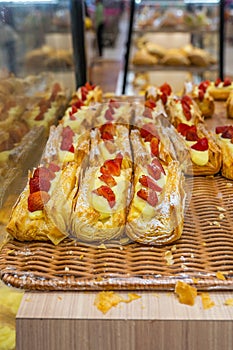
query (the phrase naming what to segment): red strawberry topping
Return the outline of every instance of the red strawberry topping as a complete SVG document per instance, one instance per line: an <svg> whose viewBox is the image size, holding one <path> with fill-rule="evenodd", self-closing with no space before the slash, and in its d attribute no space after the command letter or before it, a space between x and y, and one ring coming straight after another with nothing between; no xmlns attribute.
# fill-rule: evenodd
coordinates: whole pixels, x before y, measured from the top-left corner
<svg viewBox="0 0 233 350"><path fill-rule="evenodd" d="M219 78L218 77L215 81L215 84L213 84L217 87L221 82L221 79Z"/></svg>
<svg viewBox="0 0 233 350"><path fill-rule="evenodd" d="M152 206L155 206L158 202L158 198L156 192L146 189L141 189L137 192L137 196L146 201L148 201L146 202Z"/></svg>
<svg viewBox="0 0 233 350"><path fill-rule="evenodd" d="M60 170L60 166L58 166L58 165L54 163L50 163L48 166L48 169L53 172L58 172Z"/></svg>
<svg viewBox="0 0 233 350"><path fill-rule="evenodd" d="M215 130L217 135L218 134L225 132L227 129L228 131L229 125L226 126L217 126Z"/></svg>
<svg viewBox="0 0 233 350"><path fill-rule="evenodd" d="M109 103L109 107L110 106L113 108L119 108L120 107L120 103L117 101L113 99L110 99Z"/></svg>
<svg viewBox="0 0 233 350"><path fill-rule="evenodd" d="M225 78L223 82L223 86L225 87L226 86L230 86L231 84L231 79L229 78Z"/></svg>
<svg viewBox="0 0 233 350"><path fill-rule="evenodd" d="M224 131L223 132L221 136L222 138L226 138L231 139L233 138L233 126L228 126L228 128Z"/></svg>
<svg viewBox="0 0 233 350"><path fill-rule="evenodd" d="M111 110L109 109L107 109L105 113L104 118L109 121L115 120L114 119L113 114Z"/></svg>
<svg viewBox="0 0 233 350"><path fill-rule="evenodd" d="M153 137L150 142L150 146L152 155L154 156L158 156L159 154L159 144L160 140L158 138L154 137Z"/></svg>
<svg viewBox="0 0 233 350"><path fill-rule="evenodd" d="M156 106L156 102L152 99L149 99L145 101L144 105L145 107L153 110Z"/></svg>
<svg viewBox="0 0 233 350"><path fill-rule="evenodd" d="M197 143L190 147L193 149L199 151L204 151L208 150L208 139L204 137L204 138L199 139L197 142Z"/></svg>
<svg viewBox="0 0 233 350"><path fill-rule="evenodd" d="M63 129L62 134L62 135L61 150L67 151L71 151L72 153L73 141L74 133L70 127L68 126L67 126Z"/></svg>
<svg viewBox="0 0 233 350"><path fill-rule="evenodd" d="M50 180L46 178L40 177L32 177L34 178L30 178L29 183L30 193L38 192L39 191L43 191L48 192L50 188Z"/></svg>
<svg viewBox="0 0 233 350"><path fill-rule="evenodd" d="M166 96L170 96L172 92L172 90L171 86L167 83L165 82L164 84L160 86L160 91L166 95Z"/></svg>
<svg viewBox="0 0 233 350"><path fill-rule="evenodd" d="M201 90L205 93L207 89L210 84L210 81L208 80L204 81L202 81L199 85L198 87L200 91Z"/></svg>
<svg viewBox="0 0 233 350"><path fill-rule="evenodd" d="M142 185L143 186L158 192L161 192L162 190L163 189L159 186L158 186L156 182L148 176L144 175L142 175L139 179L139 181Z"/></svg>
<svg viewBox="0 0 233 350"><path fill-rule="evenodd" d="M54 172L49 169L45 167L40 167L36 168L33 174L33 177L45 178L49 180L51 180L55 178L55 176Z"/></svg>
<svg viewBox="0 0 233 350"><path fill-rule="evenodd" d="M152 114L152 112L150 108L145 108L145 109L143 113L143 117L151 119L153 119Z"/></svg>
<svg viewBox="0 0 233 350"><path fill-rule="evenodd" d="M155 125L151 122L152 123L147 123L142 126L140 130L140 134L142 138L144 138L146 142L150 142L152 138L153 137L157 137L159 140L159 136Z"/></svg>
<svg viewBox="0 0 233 350"><path fill-rule="evenodd" d="M110 187L114 187L117 183L113 177L111 175L107 174L101 174L103 175L99 176L99 179L104 182Z"/></svg>
<svg viewBox="0 0 233 350"><path fill-rule="evenodd" d="M121 166L122 158L118 157L114 159L106 160L103 165L102 167L101 165L100 172L103 174L116 176L120 176L121 168Z"/></svg>
<svg viewBox="0 0 233 350"><path fill-rule="evenodd" d="M203 90L199 90L198 95L199 102L200 100L202 102L204 100L204 96L205 92Z"/></svg>
<svg viewBox="0 0 233 350"><path fill-rule="evenodd" d="M34 192L29 195L28 200L28 209L31 213L32 212L39 210L43 210L45 204L49 201L50 197L48 193L43 191L37 191L39 192Z"/></svg>
<svg viewBox="0 0 233 350"><path fill-rule="evenodd" d="M100 196L103 196L108 202L111 208L113 208L116 202L115 198L115 194L114 193L110 187L106 186L102 185L104 186L101 186L92 192Z"/></svg>

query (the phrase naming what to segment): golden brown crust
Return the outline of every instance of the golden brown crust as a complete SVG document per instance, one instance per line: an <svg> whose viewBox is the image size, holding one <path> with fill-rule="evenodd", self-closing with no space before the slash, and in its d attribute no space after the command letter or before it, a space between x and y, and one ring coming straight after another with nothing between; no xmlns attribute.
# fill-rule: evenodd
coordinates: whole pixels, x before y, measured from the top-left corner
<svg viewBox="0 0 233 350"><path fill-rule="evenodd" d="M229 95L227 99L226 104L227 117L232 119L233 117L233 90Z"/></svg>

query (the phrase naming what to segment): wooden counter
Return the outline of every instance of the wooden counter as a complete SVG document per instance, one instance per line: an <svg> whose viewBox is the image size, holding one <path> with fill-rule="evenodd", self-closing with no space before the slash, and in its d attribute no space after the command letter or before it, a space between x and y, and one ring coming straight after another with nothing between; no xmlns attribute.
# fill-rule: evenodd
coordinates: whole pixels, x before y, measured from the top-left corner
<svg viewBox="0 0 233 350"><path fill-rule="evenodd" d="M204 311L200 296L197 297L195 305L191 306L180 304L174 293L161 292L157 293L147 292L137 292L142 297L129 303L121 303L103 315L94 305L95 292L69 292L65 293L51 292L49 293L25 293L16 319L17 333L17 350L111 350L147 350L151 349L162 350L172 349L177 350L228 350L233 349L233 307L224 305L225 300L233 297L233 292L210 293L211 300L215 301L215 306ZM127 293L120 293L127 299Z"/></svg>

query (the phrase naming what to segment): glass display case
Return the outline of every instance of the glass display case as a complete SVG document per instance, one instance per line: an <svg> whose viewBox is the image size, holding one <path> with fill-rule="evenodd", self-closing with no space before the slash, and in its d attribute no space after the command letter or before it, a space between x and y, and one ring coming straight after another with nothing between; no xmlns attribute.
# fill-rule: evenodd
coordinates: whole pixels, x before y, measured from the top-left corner
<svg viewBox="0 0 233 350"><path fill-rule="evenodd" d="M75 89L86 82L86 75L85 36L84 5L83 1L65 0L33 0L27 1L13 0L11 1L0 1L0 129L1 136L0 147L0 178L1 182L0 199L0 208L11 194L15 192L19 193L27 178L27 171L38 162L49 133L50 126L57 123L62 116L70 98Z"/></svg>
<svg viewBox="0 0 233 350"><path fill-rule="evenodd" d="M175 81L189 79L199 81L206 78L214 79L218 76L223 77L223 37L224 33L223 26L224 22L223 13L223 1L190 1L192 0L178 1L131 1L131 12L128 35L128 40L126 49L124 73L122 89L123 94L127 88L134 80L136 76L140 77L142 73L147 75L147 79L151 81L161 76L164 81L164 75L168 72L170 80L173 73Z"/></svg>

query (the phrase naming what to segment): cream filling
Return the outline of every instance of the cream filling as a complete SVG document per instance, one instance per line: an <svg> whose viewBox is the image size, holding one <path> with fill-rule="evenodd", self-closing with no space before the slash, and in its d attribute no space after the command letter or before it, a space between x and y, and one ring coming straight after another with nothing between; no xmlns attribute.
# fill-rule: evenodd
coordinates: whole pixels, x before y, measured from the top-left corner
<svg viewBox="0 0 233 350"><path fill-rule="evenodd" d="M192 149L191 146L192 146L198 142L196 141L189 141L185 140L186 145L189 147L190 147L190 154L192 162L196 164L197 165L202 166L207 164L209 160L209 154L208 150L204 151L200 151Z"/></svg>
<svg viewBox="0 0 233 350"><path fill-rule="evenodd" d="M107 186L107 184L98 178L102 174L98 171L90 187L89 196L89 202L90 206L94 208L98 212L100 213L100 220L106 219L116 212L120 211L126 207L125 195L126 191L129 186L129 182L127 181L123 170L121 170L121 176L113 176L117 184L111 188L115 195L115 205L111 208L107 199L97 194L93 193L93 191L102 186Z"/></svg>
<svg viewBox="0 0 233 350"><path fill-rule="evenodd" d="M225 145L229 148L232 153L233 151L233 143L231 143L231 139L227 138L224 138L220 136L220 133L218 136L221 141L221 142L225 143Z"/></svg>
<svg viewBox="0 0 233 350"><path fill-rule="evenodd" d="M58 154L60 164L61 163L65 163L72 162L74 159L74 154L75 153L64 150L59 149ZM78 143L79 135L75 134L73 138L73 143L72 143L75 149L75 145Z"/></svg>
<svg viewBox="0 0 233 350"><path fill-rule="evenodd" d="M140 189L144 189L146 187L143 187L139 181L138 181L135 187L134 198L133 197L132 208L132 213L133 213L132 217L135 219L139 217L141 215L144 219L149 220L153 218L155 214L156 208L152 206L145 200L141 198L137 195L137 193ZM162 173L161 172L161 178L156 182L162 189L165 185L167 180L167 176ZM145 171L140 173L139 178L143 175L148 175L147 171ZM161 193L162 192L156 192L159 200Z"/></svg>
<svg viewBox="0 0 233 350"><path fill-rule="evenodd" d="M181 121L182 122L190 126L193 125L193 121L192 119L194 118L190 117L192 118L188 121L185 116L183 112L183 110L181 102L177 102L175 105L174 112L174 117L176 117L180 119ZM190 109L191 115L193 115L194 110L192 105Z"/></svg>

